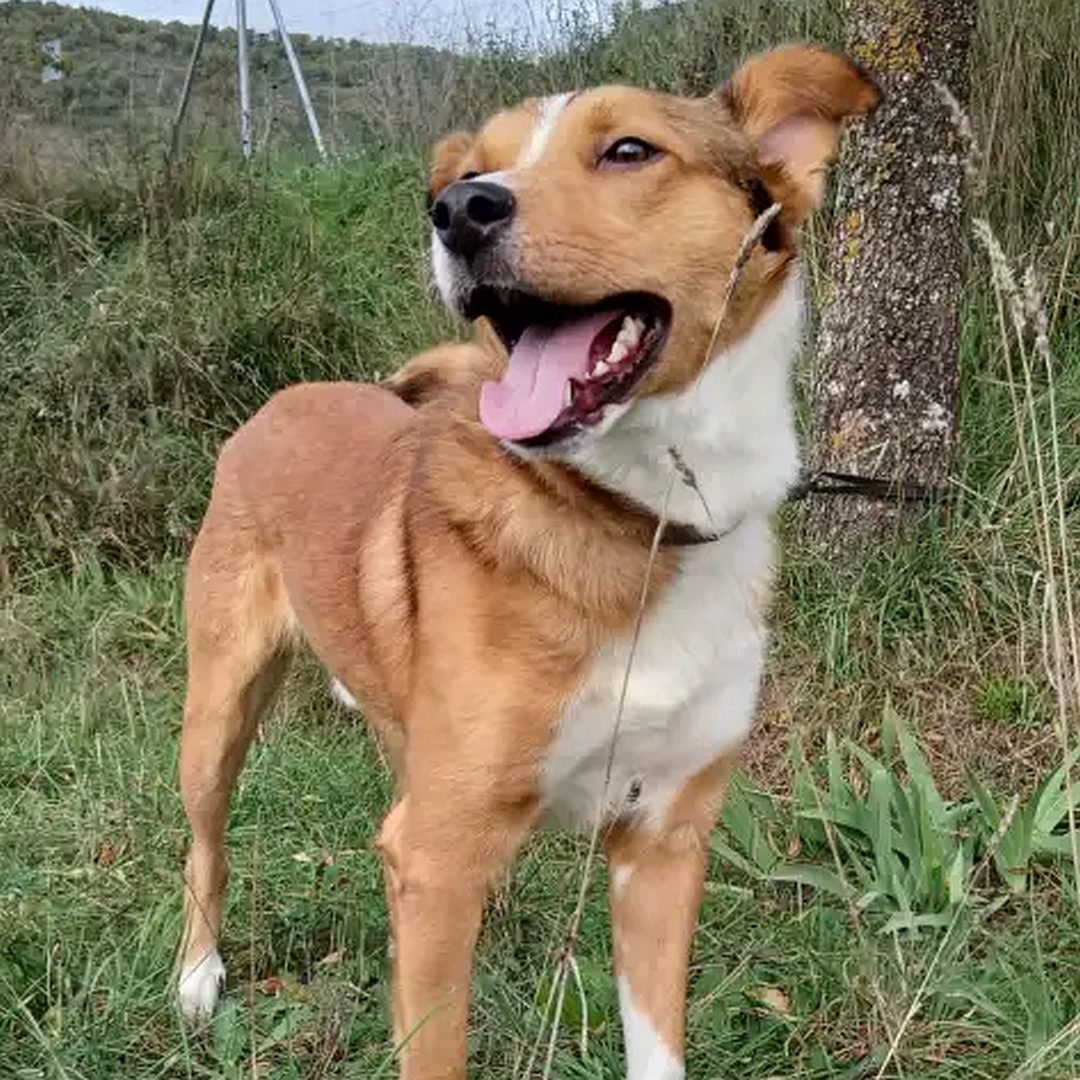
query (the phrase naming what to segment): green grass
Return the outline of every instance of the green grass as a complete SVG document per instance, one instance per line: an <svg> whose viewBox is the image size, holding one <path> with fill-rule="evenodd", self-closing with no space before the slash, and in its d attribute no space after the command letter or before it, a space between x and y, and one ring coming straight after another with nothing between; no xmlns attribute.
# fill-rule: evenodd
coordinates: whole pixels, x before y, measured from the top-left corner
<svg viewBox="0 0 1080 1080"><path fill-rule="evenodd" d="M0 383L11 389L0 401L0 559L13 568L50 562L71 565L88 553L133 565L184 550L201 511L214 453L223 438L279 387L302 379L370 378L439 337L456 331L431 297L424 260L423 173L418 156L403 153L356 160L330 172L306 167L256 169L249 174L212 155L192 160L172 179L159 169L144 174L72 176L68 188L37 204L0 200L0 234L11 256L0 263Z"/></svg>
<svg viewBox="0 0 1080 1080"><path fill-rule="evenodd" d="M24 142L14 126L0 137L0 793L0 1078L389 1077L385 902L373 838L391 790L379 753L361 725L331 704L315 664L302 664L242 777L229 830L234 868L224 949L231 977L221 1012L207 1031L185 1031L169 994L186 836L174 779L184 668L179 602L182 557L205 502L213 454L223 437L279 386L300 379L373 377L432 341L462 332L433 301L425 265L421 143L442 111L400 119L395 145L320 169L279 152L246 171L206 144L168 175L154 146L86 148L76 132ZM690 1077L862 1078L883 1075L916 1078L1076 1078L1080 1069L1080 914L1070 857L1026 842L1024 811L1057 765L1079 706L1071 681L1051 679L1055 637L1046 615L1080 556L1080 277L1080 102L1071 55L1080 8L1054 0L990 0L982 6L972 113L984 151L978 204L1021 269L1030 261L1046 276L1052 368L1000 327L984 251L974 246L962 351L960 505L877 547L829 560L805 541L797 507L782 515L784 555L761 718L714 854L690 987ZM710 2L654 14L626 9L607 40L581 34L567 51L537 58L493 40L442 105L465 123L520 95L617 78L699 93L748 48L786 36L836 37L835 5ZM478 956L473 1075L510 1080L544 1037L542 1012L582 871L583 842L544 834L531 841L492 905ZM553 1076L593 1080L622 1074L602 868L591 885L577 955L586 1001L568 992ZM913 733L948 811L913 833L903 811L917 780L882 723L891 709ZM1040 539L1041 512L1065 497L1065 551L1049 555ZM1024 463L1057 451L1062 478L1040 496ZM914 913L948 917L913 933L885 931L907 895ZM1019 810L995 847L992 822L1015 794ZM784 862L797 862L803 885L769 876ZM1061 848L1062 828L1040 844Z"/></svg>
<svg viewBox="0 0 1080 1080"><path fill-rule="evenodd" d="M253 1055L272 1076L374 1076L387 1063L386 914L374 834L389 797L389 779L364 729L329 701L322 678L310 665L303 668L254 749L238 789L229 834L234 863L224 946L231 977L222 1012L205 1033L185 1033L169 995L185 834L174 779L183 666L179 620L180 567L170 561L147 575L85 569L72 578L53 573L5 596L0 614L0 883L0 1076L90 1078L250 1075ZM696 951L691 995L690 1076L813 1077L872 1076L917 992L922 1005L902 1037L894 1075L936 1077L1072 1076L1080 1065L1080 1030L1058 1034L1080 1009L1080 919L1072 875L1062 863L1040 861L1028 893L1015 895L989 870L972 877L973 895L958 908L940 958L930 967L944 932L882 933L886 916L871 904L861 916L823 892L739 873L723 854L742 843L734 815L731 829L719 834ZM540 1035L541 1004L581 870L581 842L541 835L527 845L511 882L493 900L478 962L474 1047L477 1076L509 1077ZM600 1078L618 1075L621 1054L601 872L592 888L578 951L586 1005L571 991L563 1022L555 1076ZM732 802L732 816L749 796L766 843L790 860L799 830L783 791L763 799L751 793ZM799 859L831 866L804 829ZM590 1033L584 1058L577 1047L582 1020ZM858 882L847 858L840 870Z"/></svg>

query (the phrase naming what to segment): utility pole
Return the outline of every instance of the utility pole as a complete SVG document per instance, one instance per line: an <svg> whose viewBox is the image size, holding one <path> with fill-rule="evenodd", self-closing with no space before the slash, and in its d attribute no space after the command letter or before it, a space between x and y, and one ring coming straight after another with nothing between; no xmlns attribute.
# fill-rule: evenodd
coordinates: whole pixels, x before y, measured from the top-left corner
<svg viewBox="0 0 1080 1080"><path fill-rule="evenodd" d="M245 160L250 159L252 150L250 96L247 36L246 0L236 0L236 9L238 44L237 49L238 71L238 82L240 105L241 152Z"/></svg>
<svg viewBox="0 0 1080 1080"><path fill-rule="evenodd" d="M251 131L250 85L249 78L246 0L236 0L236 16L238 40L237 51L237 65L240 108L241 152L245 159L249 159L253 151ZM299 61L276 0L268 1L312 136L320 156L325 160L327 151ZM196 69L200 58L215 0L207 0L202 19L185 76L172 126L169 157L175 158L178 148L180 131L191 96Z"/></svg>

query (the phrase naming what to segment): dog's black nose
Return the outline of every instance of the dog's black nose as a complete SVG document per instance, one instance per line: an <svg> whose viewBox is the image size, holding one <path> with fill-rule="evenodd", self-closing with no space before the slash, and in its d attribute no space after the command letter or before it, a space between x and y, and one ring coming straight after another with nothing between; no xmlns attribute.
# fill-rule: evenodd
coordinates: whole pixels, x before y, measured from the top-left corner
<svg viewBox="0 0 1080 1080"><path fill-rule="evenodd" d="M512 220L516 206L513 192L501 184L480 180L461 180L448 185L438 196L431 210L431 220L441 241L450 252L469 258L493 242L503 233Z"/></svg>

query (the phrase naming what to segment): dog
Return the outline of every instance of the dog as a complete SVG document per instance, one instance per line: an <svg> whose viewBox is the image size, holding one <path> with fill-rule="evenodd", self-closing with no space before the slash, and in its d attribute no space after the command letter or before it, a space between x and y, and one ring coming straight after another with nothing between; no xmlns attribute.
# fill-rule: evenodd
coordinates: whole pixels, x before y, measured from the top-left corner
<svg viewBox="0 0 1080 1080"><path fill-rule="evenodd" d="M630 1080L684 1078L684 1013L689 954L704 886L708 833L755 708L774 560L769 518L798 474L789 371L802 339L798 228L822 196L825 170L846 120L873 110L879 91L857 64L824 49L793 44L751 57L711 96L693 100L619 86L535 99L496 115L477 133L454 133L437 145L430 171L431 265L444 303L481 328L474 343L441 346L413 360L388 384L311 383L284 389L225 443L186 575L188 678L180 757L180 789L193 836L185 873L185 923L179 961L179 1002L189 1018L211 1014L225 973L218 949L227 866L224 843L229 797L250 741L298 642L306 641L328 669L343 700L360 702L395 765L398 793L379 833L393 945L393 1026L403 1080L465 1077L471 969L487 888L538 822L598 831L609 866L615 968ZM771 204L781 206L741 264L736 288L725 290L749 229Z"/></svg>

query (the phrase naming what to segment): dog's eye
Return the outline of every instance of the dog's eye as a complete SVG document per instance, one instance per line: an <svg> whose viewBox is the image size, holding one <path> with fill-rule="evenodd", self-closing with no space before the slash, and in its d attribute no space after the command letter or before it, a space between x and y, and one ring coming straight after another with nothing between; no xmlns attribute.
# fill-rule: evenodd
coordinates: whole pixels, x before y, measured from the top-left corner
<svg viewBox="0 0 1080 1080"><path fill-rule="evenodd" d="M629 137L618 139L607 148L602 155L599 164L601 168L633 168L646 164L660 156L663 152L641 139Z"/></svg>

